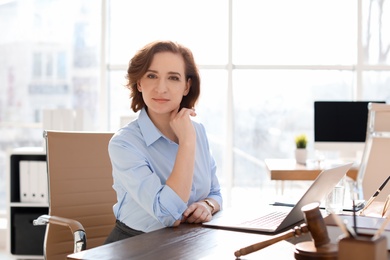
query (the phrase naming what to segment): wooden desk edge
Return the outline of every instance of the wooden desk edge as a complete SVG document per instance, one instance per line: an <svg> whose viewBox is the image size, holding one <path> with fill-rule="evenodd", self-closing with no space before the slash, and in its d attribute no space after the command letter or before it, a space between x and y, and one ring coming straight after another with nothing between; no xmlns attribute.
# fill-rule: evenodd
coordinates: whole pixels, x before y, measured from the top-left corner
<svg viewBox="0 0 390 260"><path fill-rule="evenodd" d="M271 180L280 180L285 181L283 180L300 181L311 181L316 179L319 174L324 170L322 169L313 168L308 170L305 165L297 164L294 159L265 159L264 161L267 169L270 174ZM357 177L359 170L357 167L353 167L347 172L347 176L353 179L353 180L357 180Z"/></svg>
<svg viewBox="0 0 390 260"><path fill-rule="evenodd" d="M315 180L317 177L322 171L323 170L312 169L314 170L269 170L270 174L271 180L288 180L299 181L297 180L308 181ZM347 172L347 176L355 180L357 179L358 171L358 169L351 169Z"/></svg>

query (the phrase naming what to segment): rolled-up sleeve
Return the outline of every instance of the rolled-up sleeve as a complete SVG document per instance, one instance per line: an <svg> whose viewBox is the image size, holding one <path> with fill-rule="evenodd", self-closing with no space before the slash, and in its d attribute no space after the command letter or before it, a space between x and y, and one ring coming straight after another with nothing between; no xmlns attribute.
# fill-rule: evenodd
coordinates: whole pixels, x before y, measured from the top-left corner
<svg viewBox="0 0 390 260"><path fill-rule="evenodd" d="M117 139L110 142L109 151L112 163L114 180L114 188L117 192L118 198L118 206L121 205L120 210L117 206L116 217L133 228L146 228L139 226L133 227L131 223L135 224L140 223L145 223L148 228L156 219L164 226L172 226L175 221L180 219L187 206L175 192L168 186L163 183L148 160L142 153L143 148L134 146L136 142L130 143L118 137ZM142 211L136 211L137 208L142 208Z"/></svg>

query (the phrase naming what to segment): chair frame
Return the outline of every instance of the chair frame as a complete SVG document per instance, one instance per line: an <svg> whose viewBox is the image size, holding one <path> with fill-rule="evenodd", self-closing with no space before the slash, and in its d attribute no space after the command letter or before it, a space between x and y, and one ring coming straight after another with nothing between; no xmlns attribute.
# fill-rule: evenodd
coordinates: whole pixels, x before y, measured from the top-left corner
<svg viewBox="0 0 390 260"><path fill-rule="evenodd" d="M69 242L59 241L50 242L54 239L60 238L65 235L65 231L69 230L73 236L73 249L74 253L87 249L87 234L89 228L94 235L88 239L93 239L92 247L102 244L115 224L115 217L111 208L116 202L116 194L113 188L112 169L108 153L108 144L113 134L108 132L91 132L46 130L43 134L46 142L48 183L49 191L49 214L40 216L33 221L33 225L53 225L53 229L49 227L46 230L44 248L45 259L50 258L63 259L62 254L68 254L72 252L61 252L66 248L70 249ZM104 195L104 203L97 203L96 194ZM48 252L48 241L55 247ZM87 212L88 216L82 217L83 212ZM67 215L76 215L76 219ZM57 256L50 257L51 252ZM63 217L59 212L66 213ZM75 178L81 178L79 183ZM96 183L96 188L90 183ZM98 221L105 221L100 225ZM54 232L61 232L55 236ZM105 214L100 217L96 214ZM84 185L85 181L89 185ZM59 229L60 225L64 228ZM49 234L51 238L47 239Z"/></svg>

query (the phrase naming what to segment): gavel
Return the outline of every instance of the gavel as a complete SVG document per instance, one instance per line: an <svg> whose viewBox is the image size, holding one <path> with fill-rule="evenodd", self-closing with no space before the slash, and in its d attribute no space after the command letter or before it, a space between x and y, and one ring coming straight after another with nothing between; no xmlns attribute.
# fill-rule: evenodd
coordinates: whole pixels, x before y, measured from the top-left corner
<svg viewBox="0 0 390 260"><path fill-rule="evenodd" d="M329 260L333 259L337 260L337 245L330 243L330 241L325 223L319 208L319 203L316 202L306 205L301 209L304 215L305 223L295 227L292 229L276 235L270 239L237 250L234 254L238 259L241 256L249 254L264 248L280 241L293 237L298 237L303 234L310 232L313 240L299 243L296 245L294 254L296 259L300 260L301 259L325 259Z"/></svg>

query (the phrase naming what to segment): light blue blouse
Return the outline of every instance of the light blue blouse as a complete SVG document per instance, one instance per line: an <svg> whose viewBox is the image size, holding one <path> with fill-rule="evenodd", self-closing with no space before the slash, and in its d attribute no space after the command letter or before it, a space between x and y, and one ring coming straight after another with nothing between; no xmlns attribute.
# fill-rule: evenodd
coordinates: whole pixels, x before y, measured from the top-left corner
<svg viewBox="0 0 390 260"><path fill-rule="evenodd" d="M197 201L207 198L214 198L222 207L222 198L219 183L216 174L216 164L210 152L208 141L204 127L199 123L192 121L196 131L196 155L193 182L189 201L185 202L165 183L173 168L178 149L178 145L161 134L147 115L146 110L142 109L137 119L120 129L111 139L109 145L109 152L113 169L114 188L117 194L117 202L113 208L116 218L133 229L148 232L170 226L177 220L182 218L182 214L188 206Z"/></svg>

